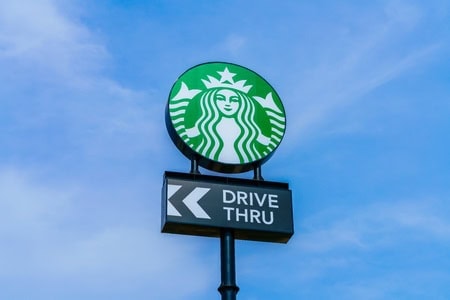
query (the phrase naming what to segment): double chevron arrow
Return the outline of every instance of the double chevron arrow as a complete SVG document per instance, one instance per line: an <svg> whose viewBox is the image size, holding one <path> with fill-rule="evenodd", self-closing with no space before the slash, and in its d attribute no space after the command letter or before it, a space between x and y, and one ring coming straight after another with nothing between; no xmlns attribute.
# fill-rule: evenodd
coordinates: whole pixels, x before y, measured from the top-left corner
<svg viewBox="0 0 450 300"><path fill-rule="evenodd" d="M210 190L210 188L195 187L182 201L186 207L190 210L195 217L199 219L211 219L211 218L198 203ZM182 216L178 210L174 206L170 201L172 196L183 186L179 185L168 184L167 197L167 214L170 216L176 216L180 217Z"/></svg>

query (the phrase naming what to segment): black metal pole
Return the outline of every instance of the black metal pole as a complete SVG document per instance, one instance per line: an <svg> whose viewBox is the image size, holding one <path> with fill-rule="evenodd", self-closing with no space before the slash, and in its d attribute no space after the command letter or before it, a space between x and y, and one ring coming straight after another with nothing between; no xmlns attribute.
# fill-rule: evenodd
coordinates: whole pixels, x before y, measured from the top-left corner
<svg viewBox="0 0 450 300"><path fill-rule="evenodd" d="M221 268L221 284L218 290L220 292L222 300L236 300L237 295L239 288L236 284L235 256L235 240L234 233L231 229L223 228L220 235ZM262 176L261 167L260 165L255 165L254 170L254 176L253 180L265 180ZM191 172L195 173L196 161L192 159Z"/></svg>
<svg viewBox="0 0 450 300"><path fill-rule="evenodd" d="M236 284L235 257L235 243L234 232L230 229L222 229L220 239L221 265L221 284L218 290L220 292L222 300L236 300L236 296L240 288Z"/></svg>

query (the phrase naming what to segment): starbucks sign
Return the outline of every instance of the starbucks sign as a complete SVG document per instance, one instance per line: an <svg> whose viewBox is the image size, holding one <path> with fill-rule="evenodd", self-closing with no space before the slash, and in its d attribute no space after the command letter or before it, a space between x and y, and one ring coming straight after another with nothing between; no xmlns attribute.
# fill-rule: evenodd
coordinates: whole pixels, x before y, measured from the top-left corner
<svg viewBox="0 0 450 300"><path fill-rule="evenodd" d="M278 95L269 83L256 73L239 65L220 62L213 62L198 65L188 70L180 76L171 89L166 110L166 124L170 137L183 154L190 159L196 159L202 167L219 172L230 173L244 172L262 164L271 156L280 143L284 135L286 123L284 108Z"/></svg>

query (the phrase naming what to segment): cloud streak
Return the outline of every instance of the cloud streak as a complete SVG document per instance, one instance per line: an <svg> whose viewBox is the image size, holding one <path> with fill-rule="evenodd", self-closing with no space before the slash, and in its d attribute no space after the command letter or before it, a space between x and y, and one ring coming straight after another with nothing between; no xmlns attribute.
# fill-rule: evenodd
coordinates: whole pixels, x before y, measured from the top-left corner
<svg viewBox="0 0 450 300"><path fill-rule="evenodd" d="M301 240L299 240L297 246L304 251L317 252L326 252L335 250L341 247L350 247L362 250L376 249L378 247L389 247L397 245L399 237L417 239L422 240L432 238L440 242L444 242L450 240L450 223L440 212L439 207L445 207L441 200L420 199L416 200L374 203L366 207L361 207L356 210L350 210L342 216L342 209L335 209L341 215L335 215L332 210L324 212L304 221L302 226L306 231ZM334 224L322 227L329 222L325 220L334 220ZM322 224L318 229L315 224Z"/></svg>
<svg viewBox="0 0 450 300"><path fill-rule="evenodd" d="M295 143L310 135L321 123L330 118L341 109L348 107L375 89L403 75L407 72L431 62L443 49L442 41L438 40L422 43L411 43L410 40L414 32L423 26L425 17L430 18L432 16L422 16L421 7L403 3L392 4L388 3L383 14L374 19L374 16L367 13L360 15L356 20L373 19L370 23L365 23L363 27L357 22L339 34L329 37L328 46L333 45L340 51L321 51L322 61L315 66L303 71L294 93L285 98L292 99L303 99L294 104L288 101L287 106L290 112L289 106L302 107L290 123L289 139ZM398 45L402 42L406 44L393 50L392 44ZM291 143L289 147L293 149L295 145ZM328 31L333 34L333 29Z"/></svg>
<svg viewBox="0 0 450 300"><path fill-rule="evenodd" d="M333 207L309 217L296 225L296 234L290 242L290 247L283 249L278 246L264 245L260 247L252 246L253 251L242 258L241 271L248 278L252 278L252 282L244 282L250 285L254 282L277 282L281 289L296 286L296 292L291 295L295 297L313 297L328 298L338 294L341 299L394 299L398 293L413 298L424 296L424 291L431 286L435 287L436 295L444 296L447 290L446 283L450 276L443 271L449 262L444 253L450 238L450 223L445 213L446 209L445 199L410 199L403 201L385 201L351 208ZM434 254L428 251L430 244L435 250ZM275 246L278 254L274 256Z"/></svg>
<svg viewBox="0 0 450 300"><path fill-rule="evenodd" d="M90 230L84 230L74 218L85 205L80 196L97 194L87 191L82 191L65 186L57 188L35 180L26 172L15 169L2 169L0 174L0 254L2 267L0 271L1 285L19 281L25 285L32 286L34 282L42 282L44 289L54 286L54 295L63 294L70 290L76 294L81 286L85 294L108 293L110 285L114 286L115 293L127 293L137 290L145 290L148 297L161 297L173 299L185 298L201 291L211 284L211 270L207 267L212 257L202 259L196 254L200 248L159 233L153 225L144 221L123 224L121 220L114 221L105 219L99 224L85 224ZM18 297L21 292L17 291L3 296L10 298ZM185 282L173 290L171 282ZM60 281L64 282L64 290L58 290ZM189 270L188 274L179 270ZM36 290L36 300L40 297Z"/></svg>
<svg viewBox="0 0 450 300"><path fill-rule="evenodd" d="M108 54L103 46L97 42L93 34L85 27L68 16L63 10L62 6L58 6L56 2L50 0L32 1L7 1L0 3L0 62L7 65L9 69L13 68L17 78L23 77L44 80L54 80L58 79L69 84L83 84L85 80L83 77L93 72L98 72L103 66L104 61L108 58Z"/></svg>

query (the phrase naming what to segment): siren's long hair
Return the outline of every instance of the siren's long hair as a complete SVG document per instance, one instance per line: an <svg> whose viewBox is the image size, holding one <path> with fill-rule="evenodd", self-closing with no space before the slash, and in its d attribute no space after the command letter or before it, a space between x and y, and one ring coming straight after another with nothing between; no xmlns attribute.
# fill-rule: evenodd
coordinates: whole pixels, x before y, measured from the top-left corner
<svg viewBox="0 0 450 300"><path fill-rule="evenodd" d="M220 154L223 148L224 144L217 130L217 126L223 116L219 110L216 103L216 94L221 89L210 89L201 95L200 102L201 115L195 125L204 138L202 140L195 150L204 156L218 160ZM234 144L234 149L236 149L239 159L239 163L246 163L261 158L261 154L257 151L255 143L261 131L254 119L256 110L255 105L251 99L245 94L237 90L233 90L238 96L240 101L238 110L234 116L237 124L240 128L241 132Z"/></svg>

